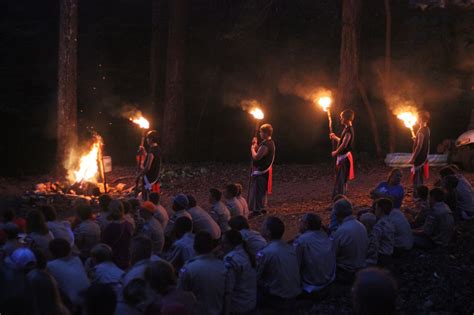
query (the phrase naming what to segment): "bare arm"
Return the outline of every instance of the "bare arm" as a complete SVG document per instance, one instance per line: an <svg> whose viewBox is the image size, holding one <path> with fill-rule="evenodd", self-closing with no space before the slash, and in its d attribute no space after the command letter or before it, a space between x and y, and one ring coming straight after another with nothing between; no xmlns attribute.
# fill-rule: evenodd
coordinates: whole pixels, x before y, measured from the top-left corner
<svg viewBox="0 0 474 315"><path fill-rule="evenodd" d="M265 146L263 146L263 145L258 148L258 152L255 145L254 144L251 148L252 158L255 161L257 161L264 157L268 152L268 148Z"/></svg>
<svg viewBox="0 0 474 315"><path fill-rule="evenodd" d="M343 138L341 143L341 140L340 143L337 149L334 151L332 153L333 156L337 156L340 152L346 148L347 148L348 145L351 138L351 136L350 134L346 134Z"/></svg>
<svg viewBox="0 0 474 315"><path fill-rule="evenodd" d="M154 155L153 154L149 154L148 153L146 162L144 166L144 167L140 173L140 176L142 176L146 174L151 168L152 163L154 159Z"/></svg>

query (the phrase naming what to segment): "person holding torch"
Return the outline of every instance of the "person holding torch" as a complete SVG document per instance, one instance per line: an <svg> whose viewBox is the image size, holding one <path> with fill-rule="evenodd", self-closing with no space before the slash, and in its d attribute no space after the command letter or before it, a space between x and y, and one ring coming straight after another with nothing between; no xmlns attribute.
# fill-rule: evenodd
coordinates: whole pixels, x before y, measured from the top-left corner
<svg viewBox="0 0 474 315"><path fill-rule="evenodd" d="M354 166L352 154L352 148L355 136L352 124L355 116L354 111L348 109L340 113L340 121L344 128L339 138L333 133L329 134L330 139L337 142L337 148L330 154L336 158L336 178L332 197L339 195L346 195L347 191L347 181L354 179Z"/></svg>
<svg viewBox="0 0 474 315"><path fill-rule="evenodd" d="M408 163L413 165L411 173L413 177L413 194L415 198L417 198L416 189L419 186L423 184L424 178L427 179L429 176L429 170L428 157L430 146L430 129L428 125L430 118L430 113L426 111L423 111L418 113L419 128L417 132L415 137L413 137L413 152L411 158Z"/></svg>
<svg viewBox="0 0 474 315"><path fill-rule="evenodd" d="M145 160L142 167L137 176L137 178L143 178L142 200L148 200L148 197L151 192L155 192L159 193L160 189L159 176L161 168L161 154L160 150L158 146L158 132L155 130L150 130L146 135L146 140L148 147L148 152L142 145L139 150L145 154Z"/></svg>

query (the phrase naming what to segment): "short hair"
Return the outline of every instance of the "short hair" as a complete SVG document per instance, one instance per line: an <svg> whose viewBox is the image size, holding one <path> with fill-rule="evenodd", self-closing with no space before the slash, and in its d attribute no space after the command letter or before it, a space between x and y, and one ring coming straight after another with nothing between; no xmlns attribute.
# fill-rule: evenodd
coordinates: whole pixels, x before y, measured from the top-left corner
<svg viewBox="0 0 474 315"><path fill-rule="evenodd" d="M111 196L107 194L103 194L98 198L99 204L100 207L103 212L107 212L109 209L108 210L109 204L110 204L112 200Z"/></svg>
<svg viewBox="0 0 474 315"><path fill-rule="evenodd" d="M264 125L260 126L259 130L266 134L266 135L271 136L272 136L273 132L273 127L269 124L262 124Z"/></svg>
<svg viewBox="0 0 474 315"><path fill-rule="evenodd" d="M217 201L220 201L222 198L222 193L219 189L215 188L211 188L209 191L209 192L212 197L213 198Z"/></svg>
<svg viewBox="0 0 474 315"><path fill-rule="evenodd" d="M44 205L39 208L39 209L43 214L47 222L48 221L55 221L57 218L57 213L54 207L50 205Z"/></svg>
<svg viewBox="0 0 474 315"><path fill-rule="evenodd" d="M213 249L213 239L209 232L204 231L200 231L195 235L194 246L193 246L196 253L200 254L204 254L211 253Z"/></svg>
<svg viewBox="0 0 474 315"><path fill-rule="evenodd" d="M235 183L235 185L237 188L238 189L237 196L241 196L243 189L243 188L242 184L238 183Z"/></svg>
<svg viewBox="0 0 474 315"><path fill-rule="evenodd" d="M176 285L177 281L174 268L169 262L162 260L160 261L151 262L148 266L145 271L145 278L148 282L151 288L155 290L158 294L165 294L169 288Z"/></svg>
<svg viewBox="0 0 474 315"><path fill-rule="evenodd" d="M76 213L80 220L83 221L87 220L92 218L92 215L93 211L91 206L81 204L83 205L78 205L76 208Z"/></svg>
<svg viewBox="0 0 474 315"><path fill-rule="evenodd" d="M302 220L307 224L308 230L315 231L320 230L321 228L321 219L319 215L314 213L308 213L303 216Z"/></svg>
<svg viewBox="0 0 474 315"><path fill-rule="evenodd" d="M387 182L389 182L396 172L400 172L402 175L402 173L401 169L397 168L392 169L389 173L389 174L387 178Z"/></svg>
<svg viewBox="0 0 474 315"><path fill-rule="evenodd" d="M116 307L117 303L117 297L116 293L113 288L109 284L99 283L92 283L84 292L83 290L82 296L84 300L84 307L87 315L111 315L115 314Z"/></svg>
<svg viewBox="0 0 474 315"><path fill-rule="evenodd" d="M248 221L244 216L240 215L239 215L231 218L228 222L228 223L231 228L239 231L243 229L249 229L249 226Z"/></svg>
<svg viewBox="0 0 474 315"><path fill-rule="evenodd" d="M151 192L153 193L150 193L149 197L149 201L150 201L156 205L160 202L160 194L156 192Z"/></svg>
<svg viewBox="0 0 474 315"><path fill-rule="evenodd" d="M55 259L69 256L71 252L71 247L69 243L69 242L64 239L60 238L57 238L50 241L48 247L52 255Z"/></svg>
<svg viewBox="0 0 474 315"><path fill-rule="evenodd" d="M191 232L193 229L193 223L191 219L185 216L182 216L177 219L174 226L174 232L177 237L181 237L183 235L188 232Z"/></svg>
<svg viewBox="0 0 474 315"><path fill-rule="evenodd" d="M454 175L448 175L443 179L443 183L446 189L450 190L456 188L459 182L459 179Z"/></svg>
<svg viewBox="0 0 474 315"><path fill-rule="evenodd" d="M439 170L439 174L441 178L443 178L450 175L455 175L455 171L449 166L445 166Z"/></svg>
<svg viewBox="0 0 474 315"><path fill-rule="evenodd" d="M226 241L227 242L231 245L233 246L237 246L243 244L244 241L240 232L236 230L232 229L230 230L229 230L224 233L224 237Z"/></svg>
<svg viewBox="0 0 474 315"><path fill-rule="evenodd" d="M391 212L393 208L393 201L387 198L380 198L375 201L376 208L377 207L382 210L383 213L387 215Z"/></svg>
<svg viewBox="0 0 474 315"><path fill-rule="evenodd" d="M426 123L429 122L431 117L430 118L430 113L427 111L420 111L419 113L418 111L418 116L419 120Z"/></svg>
<svg viewBox="0 0 474 315"><path fill-rule="evenodd" d="M229 194L233 197L236 197L238 194L238 187L234 184L230 184L226 186L226 190L228 194Z"/></svg>
<svg viewBox="0 0 474 315"><path fill-rule="evenodd" d="M429 198L437 202L444 202L445 200L445 195L444 191L440 188L434 188L430 191L429 195L431 197Z"/></svg>
<svg viewBox="0 0 474 315"><path fill-rule="evenodd" d="M347 109L343 111L342 110L341 114L340 114L343 119L347 121L353 121L355 117L355 115L354 111L350 109Z"/></svg>
<svg viewBox="0 0 474 315"><path fill-rule="evenodd" d="M123 288L123 297L125 301L129 304L134 305L136 305L146 300L147 296L147 285L145 279L136 278L132 280Z"/></svg>
<svg viewBox="0 0 474 315"><path fill-rule="evenodd" d="M90 253L91 257L95 259L97 263L100 263L108 261L112 261L113 256L113 252L112 248L108 245L103 243L99 243L92 248Z"/></svg>
<svg viewBox="0 0 474 315"><path fill-rule="evenodd" d="M427 200L429 193L429 188L425 185L420 185L416 187L416 192L418 197L423 200Z"/></svg>
<svg viewBox="0 0 474 315"><path fill-rule="evenodd" d="M150 258L152 254L152 251L153 247L151 239L147 237L143 236L137 236L132 239L131 250L133 257L134 262L141 260Z"/></svg>
<svg viewBox="0 0 474 315"><path fill-rule="evenodd" d="M346 198L342 198L335 202L333 206L333 209L336 216L340 216L344 218L349 216L353 214L352 213L353 208L351 202Z"/></svg>
<svg viewBox="0 0 474 315"><path fill-rule="evenodd" d="M124 210L123 203L118 200L112 200L109 205L110 214L109 217L112 220L119 220L123 218Z"/></svg>
<svg viewBox="0 0 474 315"><path fill-rule="evenodd" d="M265 227L268 232L269 232L271 240L278 240L282 238L285 231L285 226L282 220L277 217L273 216L269 216L265 221Z"/></svg>
<svg viewBox="0 0 474 315"><path fill-rule="evenodd" d="M154 130L152 130L147 133L146 138L153 142L154 143L158 143L159 135L158 131Z"/></svg>
<svg viewBox="0 0 474 315"><path fill-rule="evenodd" d="M190 195L187 195L188 201L188 208L192 208L197 206L197 202L194 196Z"/></svg>
<svg viewBox="0 0 474 315"><path fill-rule="evenodd" d="M395 313L397 294L397 285L395 280L387 271L377 268L369 268L362 270L357 274L355 282L353 286L353 298L354 310L356 314L372 315L381 314L385 314L390 315Z"/></svg>

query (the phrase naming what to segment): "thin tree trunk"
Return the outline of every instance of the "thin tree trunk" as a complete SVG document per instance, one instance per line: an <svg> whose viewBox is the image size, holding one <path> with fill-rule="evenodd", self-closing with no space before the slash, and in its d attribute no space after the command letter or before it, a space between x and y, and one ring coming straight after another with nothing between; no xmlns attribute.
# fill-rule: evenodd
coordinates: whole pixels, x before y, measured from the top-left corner
<svg viewBox="0 0 474 315"><path fill-rule="evenodd" d="M162 140L163 154L165 159L170 159L171 157L175 160L181 160L184 156L184 138L186 122L185 122L184 93L184 70L185 56L186 18L187 0L174 0L170 2L170 13L168 43L167 56L165 95L164 109L163 113Z"/></svg>
<svg viewBox="0 0 474 315"><path fill-rule="evenodd" d="M342 26L341 41L340 64L340 73L338 85L338 103L339 109L355 107L358 93L357 83L359 79L359 32L360 22L361 0L343 0L342 9Z"/></svg>
<svg viewBox="0 0 474 315"><path fill-rule="evenodd" d="M57 146L57 160L58 170L62 171L63 164L69 156L70 152L75 146L77 142L77 40L78 0L60 0L59 40L58 88L57 123L57 135L58 139Z"/></svg>
<svg viewBox="0 0 474 315"><path fill-rule="evenodd" d="M159 38L159 24L160 4L161 0L152 0L152 33L151 40L150 63L150 99L152 106L154 110L156 109L157 99L158 66Z"/></svg>
<svg viewBox="0 0 474 315"><path fill-rule="evenodd" d="M384 92L385 100L387 100L390 95L391 91L391 39L391 34L392 20L391 13L390 0L384 0L385 5L386 19L386 32L385 55L385 70L383 86ZM390 106L387 101L386 102L386 113L388 128L388 146L389 152L394 152L395 148L395 135L396 137L395 125L393 121L393 115Z"/></svg>
<svg viewBox="0 0 474 315"><path fill-rule="evenodd" d="M367 94L363 84L359 80L358 84L358 88L364 104L366 108L368 114L372 132L374 143L376 150L376 154L378 158L382 157L382 150L381 146L380 139L377 127L376 118L371 105L367 96Z"/></svg>

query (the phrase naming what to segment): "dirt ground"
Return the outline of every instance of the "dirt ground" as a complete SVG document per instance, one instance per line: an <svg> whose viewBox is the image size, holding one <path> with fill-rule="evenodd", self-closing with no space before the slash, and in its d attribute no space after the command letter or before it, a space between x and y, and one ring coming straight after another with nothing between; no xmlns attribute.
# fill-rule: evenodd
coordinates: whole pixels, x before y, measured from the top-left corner
<svg viewBox="0 0 474 315"><path fill-rule="evenodd" d="M408 256L396 261L392 272L398 281L399 289L398 312L404 314L473 314L474 307L474 222L462 222L458 226L455 238L448 249L431 251L413 250ZM333 170L329 163L318 165L276 165L274 169L274 191L269 200L269 215L276 215L283 219L286 225L285 239L291 240L298 232L298 221L305 212L313 211L320 214L325 224L329 223L330 204L333 182ZM227 183L240 182L244 187L244 196L247 192L249 168L245 165L210 164L189 166L176 165L165 167L164 172L170 174L163 188L163 204L169 207L171 197L180 192L194 195L201 206L208 208L208 190L213 187L224 188ZM355 180L350 183L348 196L357 208L370 207L371 201L368 195L369 191L386 178L390 169L380 162L374 161L357 167ZM351 301L349 288L332 293L323 301L297 312L311 314L351 314ZM19 179L0 179L0 194L3 200L21 196L24 192L33 188L35 183L51 180L48 176ZM109 178L110 183L122 182L133 186L133 168L116 168ZM409 207L411 203L411 188L408 169L404 169L403 183L407 196L403 207ZM259 217L251 220L252 228L259 229L265 217ZM436 170L432 169L431 177L428 184L432 185L436 178ZM71 215L70 209L60 209L64 217ZM468 173L464 175L474 184L474 174Z"/></svg>

